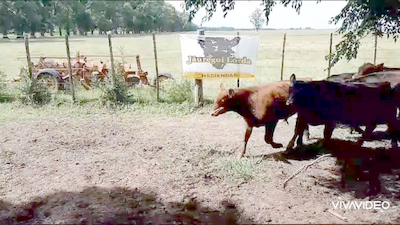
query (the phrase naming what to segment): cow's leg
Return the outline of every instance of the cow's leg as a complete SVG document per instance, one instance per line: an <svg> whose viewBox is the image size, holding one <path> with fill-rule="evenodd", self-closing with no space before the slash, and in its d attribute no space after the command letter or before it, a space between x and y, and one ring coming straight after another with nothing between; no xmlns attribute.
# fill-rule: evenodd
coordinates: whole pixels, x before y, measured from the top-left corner
<svg viewBox="0 0 400 225"><path fill-rule="evenodd" d="M395 124L392 123L388 123L388 133L391 139L392 149L397 150L399 149L398 146L399 137L400 133L399 127L396 122Z"/></svg>
<svg viewBox="0 0 400 225"><path fill-rule="evenodd" d="M366 128L361 138L358 142L358 145L362 146L363 142L366 140L370 140L371 136L372 133L376 126L376 124L369 124Z"/></svg>
<svg viewBox="0 0 400 225"><path fill-rule="evenodd" d="M308 125L307 122L301 119L299 115L296 121L295 131L294 134L287 147L287 150L292 149L293 149L294 145L294 143L297 137L299 138L297 143L298 145L302 145L302 139L304 130L306 129Z"/></svg>
<svg viewBox="0 0 400 225"><path fill-rule="evenodd" d="M331 123L326 123L325 125L324 134L324 138L325 142L327 142L331 140L331 138L334 128L335 128L335 124Z"/></svg>
<svg viewBox="0 0 400 225"><path fill-rule="evenodd" d="M298 136L297 142L297 146L302 146L303 144L303 137L304 133L306 134L307 138L307 140L310 140L309 133L309 125L304 121L303 121L299 124L301 125L299 132L301 132Z"/></svg>
<svg viewBox="0 0 400 225"><path fill-rule="evenodd" d="M274 148L280 148L284 146L280 143L276 143L273 141L273 137L274 131L276 127L277 123L277 121L273 122L267 123L265 125L266 132L265 133L265 142L269 144Z"/></svg>
<svg viewBox="0 0 400 225"><path fill-rule="evenodd" d="M237 157L240 158L244 156L246 149L248 141L252 133L253 127L248 125L247 124L246 133L245 131L244 147L242 151L238 151L237 153Z"/></svg>
<svg viewBox="0 0 400 225"><path fill-rule="evenodd" d="M310 134L309 129L309 125L307 125L304 132L308 141L310 140Z"/></svg>

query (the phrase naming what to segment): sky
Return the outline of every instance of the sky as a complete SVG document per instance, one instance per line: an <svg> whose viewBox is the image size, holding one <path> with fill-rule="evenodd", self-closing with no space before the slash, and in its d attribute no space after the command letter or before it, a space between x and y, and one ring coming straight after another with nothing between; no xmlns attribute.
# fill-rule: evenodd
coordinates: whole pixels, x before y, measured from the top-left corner
<svg viewBox="0 0 400 225"><path fill-rule="evenodd" d="M336 25L328 23L331 18L340 13L340 12L347 2L343 0L329 1L323 1L317 4L317 2L309 0L310 1L303 0L303 3L299 16L293 7L292 8L290 3L286 8L280 2L275 5L270 15L270 20L267 27L264 23L264 28L286 29L291 28L301 28L310 27L316 29L334 29L338 28L340 24ZM250 23L249 18L253 11L257 8L263 9L263 6L260 5L261 1L257 0L247 1L249 0L236 0L234 10L228 12L227 16L223 19L223 13L218 3L217 7L217 11L213 16L211 20L202 24L204 27L219 27L221 26L239 28L253 28L253 25ZM195 24L200 25L202 17L206 15L204 9L201 9L196 15L193 21ZM176 1L166 1L174 6L177 10L182 11L181 5L184 1L174 0Z"/></svg>

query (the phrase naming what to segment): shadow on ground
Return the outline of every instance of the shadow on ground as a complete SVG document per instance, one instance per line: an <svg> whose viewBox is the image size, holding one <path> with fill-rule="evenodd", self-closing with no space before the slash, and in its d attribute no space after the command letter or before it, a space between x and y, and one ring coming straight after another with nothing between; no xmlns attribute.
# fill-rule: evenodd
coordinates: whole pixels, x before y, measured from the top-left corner
<svg viewBox="0 0 400 225"><path fill-rule="evenodd" d="M45 224L56 223L79 224L189 224L205 223L212 224L237 224L240 217L235 205L226 201L221 204L220 211L202 207L198 201L191 199L186 201L165 203L159 201L157 195L150 191L145 191L133 190L122 188L111 188L89 187L80 192L58 192L45 197L38 197L29 203L18 205L14 205L0 200L0 224L7 224L38 223ZM247 223L252 221L244 220Z"/></svg>
<svg viewBox="0 0 400 225"><path fill-rule="evenodd" d="M358 198L382 196L383 197L400 199L400 151L396 151L391 149L379 148L360 147L356 142L333 139L330 142L324 143L321 140L316 143L295 148L294 150L275 153L268 155L263 155L262 158L271 158L289 163L289 159L296 160L313 160L324 154L330 154L337 159L336 163L339 167L338 174L341 178L340 180L334 180L319 176L315 176L319 181L318 183L329 188L334 188L344 192L354 192L354 196Z"/></svg>

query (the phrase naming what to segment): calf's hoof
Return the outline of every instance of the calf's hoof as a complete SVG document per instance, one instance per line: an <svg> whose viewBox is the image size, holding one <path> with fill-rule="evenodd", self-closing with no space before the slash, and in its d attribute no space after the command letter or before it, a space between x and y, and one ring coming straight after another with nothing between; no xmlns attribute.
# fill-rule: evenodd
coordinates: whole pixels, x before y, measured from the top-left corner
<svg viewBox="0 0 400 225"><path fill-rule="evenodd" d="M282 148L283 146L283 144L279 143L271 142L273 143L270 143L273 148Z"/></svg>

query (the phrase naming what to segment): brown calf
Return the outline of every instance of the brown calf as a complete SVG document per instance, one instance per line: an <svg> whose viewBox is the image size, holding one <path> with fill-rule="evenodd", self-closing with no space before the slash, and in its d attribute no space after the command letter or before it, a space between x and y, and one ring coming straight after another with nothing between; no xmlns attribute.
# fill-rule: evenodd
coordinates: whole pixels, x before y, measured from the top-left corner
<svg viewBox="0 0 400 225"><path fill-rule="evenodd" d="M253 127L258 127L265 126L265 142L269 144L274 148L279 148L284 146L280 143L275 143L273 140L273 134L278 121L281 119L287 119L295 113L292 107L286 105L286 101L289 95L290 81L281 81L257 87L230 89L226 89L221 83L221 89L220 94L216 97L212 114L212 116L217 116L229 111L233 111L241 115L245 120L247 124L244 141L244 148L236 153L240 159L245 153L247 144L252 132ZM309 136L308 128L305 135Z"/></svg>
<svg viewBox="0 0 400 225"><path fill-rule="evenodd" d="M386 71L393 71L400 70L400 68L393 68L385 67L383 63L376 65L375 65L371 63L365 63L361 66L360 66L357 73L353 75L352 79L356 79L372 73Z"/></svg>

